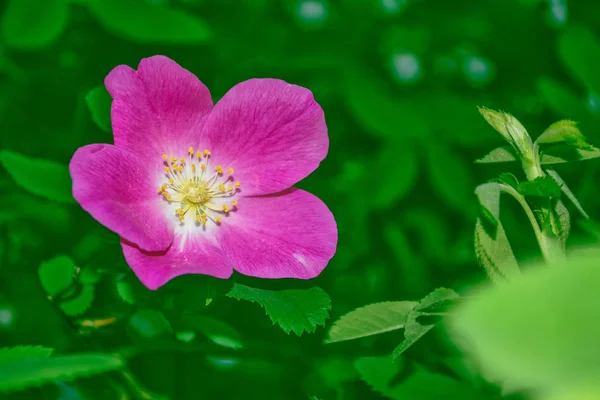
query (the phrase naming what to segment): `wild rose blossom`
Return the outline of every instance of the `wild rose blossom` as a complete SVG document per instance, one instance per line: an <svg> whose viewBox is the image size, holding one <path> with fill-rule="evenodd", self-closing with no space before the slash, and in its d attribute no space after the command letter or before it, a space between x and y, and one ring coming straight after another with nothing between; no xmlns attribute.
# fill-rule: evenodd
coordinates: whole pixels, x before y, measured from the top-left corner
<svg viewBox="0 0 600 400"><path fill-rule="evenodd" d="M319 275L336 251L337 229L333 216L324 203L312 194L291 187L316 169L328 152L328 136L323 112L309 90L277 79L253 79L237 84L214 106L208 89L191 73L163 55L142 59L137 70L121 64L113 69L105 79L105 85L113 100L111 112L114 144L93 144L77 149L69 165L73 183L73 195L80 205L100 223L120 235L125 259L139 279L150 289L156 289L175 277L184 274L203 274L227 279L235 270L243 274L264 278L291 278L308 279Z"/></svg>

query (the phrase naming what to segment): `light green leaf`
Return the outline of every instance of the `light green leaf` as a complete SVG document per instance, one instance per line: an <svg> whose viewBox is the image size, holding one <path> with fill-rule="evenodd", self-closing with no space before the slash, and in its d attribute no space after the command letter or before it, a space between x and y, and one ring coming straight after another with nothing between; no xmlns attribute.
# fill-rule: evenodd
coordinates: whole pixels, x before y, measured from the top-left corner
<svg viewBox="0 0 600 400"><path fill-rule="evenodd" d="M140 298L144 297L148 294L148 290L142 285L140 281L136 279L123 278L116 281L116 288L118 294L124 302L131 304L137 304Z"/></svg>
<svg viewBox="0 0 600 400"><path fill-rule="evenodd" d="M88 107L91 113L93 121L103 130L107 132L111 132L111 112L112 98L104 86L105 85L99 85L88 92L85 98Z"/></svg>
<svg viewBox="0 0 600 400"><path fill-rule="evenodd" d="M67 381L119 369L125 365L121 357L98 354L78 354L53 357L46 357L32 358L5 363L0 363L0 392L6 392L28 388L58 381Z"/></svg>
<svg viewBox="0 0 600 400"><path fill-rule="evenodd" d="M400 301L398 302L386 302L371 304L357 309L343 316L334 323L329 332L325 343L331 343L355 339L379 334L403 328L408 314L418 303L407 301Z"/></svg>
<svg viewBox="0 0 600 400"><path fill-rule="evenodd" d="M76 268L75 263L68 256L60 255L52 259L42 263L38 270L38 274L42 286L49 296L54 296L70 287L74 280L73 276Z"/></svg>
<svg viewBox="0 0 600 400"><path fill-rule="evenodd" d="M184 317L184 322L187 327L191 327L205 335L216 344L225 347L233 349L241 349L243 346L239 332L230 325L220 320L209 317L197 315L188 315Z"/></svg>
<svg viewBox="0 0 600 400"><path fill-rule="evenodd" d="M408 313L405 323L404 339L394 350L391 358L396 359L406 350L415 343L435 326L435 324L422 325L417 319L422 316L428 316L444 314L445 308L449 303L459 298L459 295L451 289L443 288L438 288L424 298ZM435 308L442 308L443 311L437 310Z"/></svg>
<svg viewBox="0 0 600 400"><path fill-rule="evenodd" d="M33 194L44 197L51 200L66 203L74 203L71 187L71 179L67 167L49 160L35 159L7 150L0 151L0 162L19 186Z"/></svg>
<svg viewBox="0 0 600 400"><path fill-rule="evenodd" d="M0 369L2 364L3 364L31 359L48 357L53 353L53 349L40 346L18 346L10 348L0 348Z"/></svg>
<svg viewBox="0 0 600 400"><path fill-rule="evenodd" d="M94 299L94 292L95 294L94 286L90 284L83 284L81 288L81 292L74 298L60 303L60 306L64 313L70 316L75 316L83 314L91 305Z"/></svg>
<svg viewBox="0 0 600 400"><path fill-rule="evenodd" d="M570 219L570 214L563 202L559 200L556 204L555 208L551 216L551 225L553 233L559 238L561 246L564 252L566 246L566 242L569 235L571 226Z"/></svg>
<svg viewBox="0 0 600 400"><path fill-rule="evenodd" d="M329 316L329 312L331 308L331 301L329 295L319 287L315 287L304 290L290 290L272 291L253 288L235 283L227 296L238 300L246 300L252 302L256 302L260 305L265 308L266 314L270 317L273 324L277 323L288 334L292 331L299 336L305 331L312 333L316 331L318 325L324 326L326 320Z"/></svg>
<svg viewBox="0 0 600 400"><path fill-rule="evenodd" d="M147 339L156 338L172 332L171 325L160 311L149 309L143 309L133 315L130 320L130 325L134 332L142 338Z"/></svg>
<svg viewBox="0 0 600 400"><path fill-rule="evenodd" d="M66 27L68 22L68 7L67 0L9 0L2 17L0 21L0 29L3 42L10 47L23 50L35 50L43 48L50 45L62 34Z"/></svg>
<svg viewBox="0 0 600 400"><path fill-rule="evenodd" d="M600 149L593 147L590 149L580 149L565 145L557 145L545 150L541 157L541 164L545 165L552 164L556 164L577 161L582 161L590 159L594 159L600 157Z"/></svg>
<svg viewBox="0 0 600 400"><path fill-rule="evenodd" d="M562 191L571 201L584 218L589 219L588 215L583 209L581 205L575 196L565 183L557 172L553 170L546 170L549 176L553 178L560 187Z"/></svg>
<svg viewBox="0 0 600 400"><path fill-rule="evenodd" d="M372 204L374 208L381 209L388 209L407 194L413 186L417 178L418 166L415 148L406 144L400 146L388 145L383 151L378 154L373 167L377 171L383 172L374 176L371 174L367 174L368 180L367 184L371 187Z"/></svg>
<svg viewBox="0 0 600 400"><path fill-rule="evenodd" d="M530 268L521 277L506 284L483 288L476 296L471 297L449 314L450 331L456 342L475 358L475 362L482 367L485 376L496 381L507 380L518 387L542 389L551 389L589 380L596 380L600 373L600 348L597 344L600 336L600 308L598 304L598 289L600 285L600 270L598 266L598 254L596 252L572 257L567 261L549 268L545 264Z"/></svg>
<svg viewBox="0 0 600 400"><path fill-rule="evenodd" d="M532 142L530 137L523 125L512 115L504 112L492 110L484 107L479 107L479 112L494 129L499 132L510 145L522 155L526 157L530 157L532 153Z"/></svg>
<svg viewBox="0 0 600 400"><path fill-rule="evenodd" d="M542 176L530 181L525 181L518 183L517 190L521 195L555 199L560 197L561 189L558 183L550 176Z"/></svg>
<svg viewBox="0 0 600 400"><path fill-rule="evenodd" d="M554 123L544 131L536 141L539 144L549 144L564 143L574 147L588 150L592 150L594 147L588 144L584 135L580 132L576 122L566 120L562 120Z"/></svg>
<svg viewBox="0 0 600 400"><path fill-rule="evenodd" d="M550 109L555 113L563 117L575 118L579 118L582 116L583 104L583 100L578 97L574 92L562 83L554 79L546 77L540 77L537 82L537 86L538 92Z"/></svg>
<svg viewBox="0 0 600 400"><path fill-rule="evenodd" d="M354 364L362 379L374 390L391 399L400 400L414 399L423 400L455 399L468 400L480 400L488 398L485 394L466 384L444 375L432 373L417 364L413 373L398 382L398 378L404 365L398 362L392 363L388 357L367 357L357 359Z"/></svg>
<svg viewBox="0 0 600 400"><path fill-rule="evenodd" d="M573 75L592 92L600 93L600 76L598 72L600 69L600 43L592 31L586 27L580 26L571 26L561 31L558 43L558 53L562 62Z"/></svg>
<svg viewBox="0 0 600 400"><path fill-rule="evenodd" d="M512 148L508 146L503 146L505 147L500 147L495 149L482 158L475 161L475 163L497 163L510 162L517 161L517 157L516 157Z"/></svg>
<svg viewBox="0 0 600 400"><path fill-rule="evenodd" d="M137 0L89 0L88 4L92 13L106 30L120 37L142 44L183 44L188 45L204 43L212 37L211 28L202 20L193 14L161 5Z"/></svg>
<svg viewBox="0 0 600 400"><path fill-rule="evenodd" d="M477 187L476 193L487 220L482 218L481 216L477 219L475 233L475 249L476 255L480 263L486 270L491 279L498 281L509 279L514 276L518 275L520 270L501 222L500 221L500 197L502 185L497 183L487 183ZM492 232L490 228L486 230L484 224L490 224L494 227Z"/></svg>

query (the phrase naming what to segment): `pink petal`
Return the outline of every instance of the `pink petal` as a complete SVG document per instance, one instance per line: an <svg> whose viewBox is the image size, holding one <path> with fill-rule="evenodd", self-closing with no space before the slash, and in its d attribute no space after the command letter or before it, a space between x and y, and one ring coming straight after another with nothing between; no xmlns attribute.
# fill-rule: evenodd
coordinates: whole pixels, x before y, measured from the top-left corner
<svg viewBox="0 0 600 400"><path fill-rule="evenodd" d="M212 100L208 89L196 76L165 56L154 56L140 60L137 72L125 64L115 67L105 79L105 86L113 98L111 113L115 145L152 158L164 153L186 154L188 147L197 145L203 122L213 106Z"/></svg>
<svg viewBox="0 0 600 400"><path fill-rule="evenodd" d="M255 195L275 193L287 189L314 171L327 154L329 142L323 111L315 101L311 92L307 89L275 79L252 79L236 85L220 100L207 118L203 131L205 141L211 148L214 163L233 168L235 172L235 179L242 183L242 194L247 195Z"/></svg>
<svg viewBox="0 0 600 400"><path fill-rule="evenodd" d="M69 167L73 183L73 195L80 205L99 222L125 239L149 251L159 251L168 248L173 239L173 225L167 221L155 183L153 178L157 176L156 170L149 169L137 155L111 145L93 144L77 149L71 161Z"/></svg>
<svg viewBox="0 0 600 400"><path fill-rule="evenodd" d="M242 274L264 278L289 278L310 279L320 274L335 253L338 238L336 223L332 214L324 203L315 196L307 192L293 188L285 192L270 196L242 198L236 211L219 226L217 235L225 256L236 270Z"/></svg>
<svg viewBox="0 0 600 400"><path fill-rule="evenodd" d="M158 253L152 253L141 251L136 247L122 240L122 246L125 259L136 275L145 286L152 290L157 289L175 277L186 274L202 274L224 279L229 278L233 271L224 258L221 249L200 234L185 238L185 235L177 235L172 245L168 250Z"/></svg>

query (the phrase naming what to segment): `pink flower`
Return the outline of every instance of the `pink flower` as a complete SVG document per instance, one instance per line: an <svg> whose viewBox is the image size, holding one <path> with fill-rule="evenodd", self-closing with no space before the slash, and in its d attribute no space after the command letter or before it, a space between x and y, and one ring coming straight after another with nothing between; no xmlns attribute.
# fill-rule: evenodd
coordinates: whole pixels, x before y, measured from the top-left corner
<svg viewBox="0 0 600 400"><path fill-rule="evenodd" d="M113 100L111 113L115 144L93 144L77 149L70 163L74 197L87 212L103 225L120 235L125 259L139 279L150 289L156 289L175 277L184 274L203 274L227 279L235 270L243 274L264 278L290 278L309 279L319 275L336 251L337 229L333 216L324 203L312 194L291 187L316 169L328 152L328 135L323 112L309 90L277 79L253 79L237 84L214 106L208 89L191 73L163 55L141 60L137 71L125 65L115 67L104 80Z"/></svg>

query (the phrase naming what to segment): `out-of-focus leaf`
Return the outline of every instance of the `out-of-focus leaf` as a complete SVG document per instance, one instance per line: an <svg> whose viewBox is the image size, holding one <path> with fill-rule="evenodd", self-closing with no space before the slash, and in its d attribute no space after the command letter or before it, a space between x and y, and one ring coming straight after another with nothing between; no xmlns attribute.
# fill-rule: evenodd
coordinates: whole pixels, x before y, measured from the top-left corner
<svg viewBox="0 0 600 400"><path fill-rule="evenodd" d="M205 335L216 344L227 348L238 349L242 348L243 346L239 332L230 325L220 320L209 317L197 315L188 315L184 317L184 322L186 326L193 328L197 331L202 333Z"/></svg>
<svg viewBox="0 0 600 400"><path fill-rule="evenodd" d="M116 286L117 292L123 301L130 304L134 304L138 303L139 299L146 296L148 292L147 288L144 287L139 280L135 279L123 278L116 281Z"/></svg>
<svg viewBox="0 0 600 400"><path fill-rule="evenodd" d="M577 161L582 161L590 159L594 159L600 157L600 149L593 147L590 149L583 149L573 148L572 146L564 145L557 145L549 148L544 151L541 156L541 164L545 165L552 164L556 164Z"/></svg>
<svg viewBox="0 0 600 400"><path fill-rule="evenodd" d="M386 209L390 207L409 193L416 180L418 167L417 158L414 147L405 143L404 145L391 145L386 147L378 156L373 167L378 173L373 175L369 174L367 185L371 186L370 192L372 197L373 207L380 209Z"/></svg>
<svg viewBox="0 0 600 400"><path fill-rule="evenodd" d="M354 364L362 379L374 390L391 399L400 400L412 399L425 400L453 399L470 400L480 400L488 398L484 393L479 392L471 386L444 375L432 373L420 366L415 366L415 370L407 377L399 381L398 377L402 372L403 365L397 362L393 363L388 357L368 357L357 359Z"/></svg>
<svg viewBox="0 0 600 400"><path fill-rule="evenodd" d="M355 339L387 332L400 329L404 327L404 322L408 314L417 304L417 302L403 301L397 302L386 302L371 304L357 309L343 316L334 323L329 332L325 343L331 343Z"/></svg>
<svg viewBox="0 0 600 400"><path fill-rule="evenodd" d="M557 181L553 177L549 176L543 176L537 178L532 181L524 181L519 183L517 189L520 194L528 196L540 197L554 199L559 198L561 193L561 189Z"/></svg>
<svg viewBox="0 0 600 400"><path fill-rule="evenodd" d="M427 155L429 178L432 186L440 196L448 205L459 211L469 213L472 209L473 200L472 197L472 187L473 180L471 170L459 155L453 152L450 148L433 143L429 143L427 149Z"/></svg>
<svg viewBox="0 0 600 400"><path fill-rule="evenodd" d="M498 281L509 279L514 276L518 275L520 270L501 222L500 221L500 197L502 185L497 183L487 183L477 187L476 194L479 200L482 210L486 211L486 216L492 219L492 223L494 228L494 232L487 232L491 229L486 230L484 225L487 221L480 216L477 220L475 232L475 252L480 263L486 270L491 279Z"/></svg>
<svg viewBox="0 0 600 400"><path fill-rule="evenodd" d="M561 190L571 201L584 218L589 219L588 214L584 210L579 202L575 196L557 172L553 170L546 170L549 176L553 178L558 185L560 186Z"/></svg>
<svg viewBox="0 0 600 400"><path fill-rule="evenodd" d="M125 365L121 357L98 354L78 354L53 357L45 357L33 358L0 364L0 392L6 392L25 389L25 388L37 386L58 381L67 381L119 369Z"/></svg>
<svg viewBox="0 0 600 400"><path fill-rule="evenodd" d="M561 31L558 43L558 53L561 61L574 76L591 91L596 93L600 93L600 76L597 71L600 70L600 43L593 33L588 28L581 26L571 26Z"/></svg>
<svg viewBox="0 0 600 400"><path fill-rule="evenodd" d="M42 1L34 0L9 0L1 20L0 21L0 30L4 43L9 46L17 49L28 50L36 50L47 46L54 42L60 36L67 26L68 20L68 0L46 0Z"/></svg>
<svg viewBox="0 0 600 400"><path fill-rule="evenodd" d="M497 163L510 162L517 161L517 157L515 156L514 151L510 146L503 146L505 147L500 147L493 150L482 158L475 161L475 163Z"/></svg>
<svg viewBox="0 0 600 400"><path fill-rule="evenodd" d="M451 289L443 288L438 288L421 300L408 314L404 326L404 340L393 350L392 357L394 360L415 343L435 326L435 324L421 324L417 319L422 316L438 315L442 314L446 305L459 298L459 295ZM442 312L434 308L442 308Z"/></svg>
<svg viewBox="0 0 600 400"><path fill-rule="evenodd" d="M329 312L331 308L331 301L329 295L319 287L315 287L304 290L291 290L271 291L253 288L235 283L227 296L238 300L246 300L252 302L256 302L260 305L265 308L266 314L270 317L273 324L277 323L288 334L292 331L299 336L305 331L312 333L316 331L318 325L324 326L326 320L329 316Z"/></svg>
<svg viewBox="0 0 600 400"><path fill-rule="evenodd" d="M417 293L421 293L428 289L426 285L429 280L426 267L423 261L413 247L405 233L397 223L388 223L384 226L383 235L390 253L393 258L400 273L402 292Z"/></svg>
<svg viewBox="0 0 600 400"><path fill-rule="evenodd" d="M18 347L4 348L0 348L0 368L2 364L3 364L31 359L48 357L53 353L53 349L40 346L16 346Z"/></svg>
<svg viewBox="0 0 600 400"><path fill-rule="evenodd" d="M575 257L549 268L545 265L531 268L519 278L507 284L484 288L477 294L452 311L448 320L454 340L470 354L481 367L486 377L496 381L507 380L519 387L551 390L576 383L597 381L600 371L600 347L596 345L600 332L600 308L597 301L600 278L597 252Z"/></svg>
<svg viewBox="0 0 600 400"><path fill-rule="evenodd" d="M144 44L185 44L189 45L203 43L211 39L212 33L208 25L198 17L186 12L169 8L165 6L137 0L89 0L88 4L92 13L106 30L125 39Z"/></svg>
<svg viewBox="0 0 600 400"><path fill-rule="evenodd" d="M551 78L545 77L540 77L537 82L537 88L538 92L550 109L557 114L563 117L574 118L580 118L583 110L583 102L575 93L562 83Z"/></svg>
<svg viewBox="0 0 600 400"><path fill-rule="evenodd" d="M44 289L49 296L54 296L62 291L67 289L74 281L73 275L75 271L75 263L67 256L61 255L42 263L38 269L38 273L41 284Z"/></svg>
<svg viewBox="0 0 600 400"><path fill-rule="evenodd" d="M107 132L111 132L111 110L112 98L104 86L105 85L99 85L88 92L85 98L88 107L91 113L92 118L99 128Z"/></svg>
<svg viewBox="0 0 600 400"><path fill-rule="evenodd" d="M576 122L566 120L562 120L554 123L544 131L536 141L539 144L548 144L563 143L578 148L589 150L593 150L593 146L587 143L585 136L580 132Z"/></svg>
<svg viewBox="0 0 600 400"><path fill-rule="evenodd" d="M171 332L171 327L169 323L162 313L156 310L148 309L143 309L133 315L130 320L130 325L137 334L142 338L149 339L159 337Z"/></svg>
<svg viewBox="0 0 600 400"><path fill-rule="evenodd" d="M94 297L95 290L93 284L83 284L80 291L77 296L59 304L64 313L70 316L75 316L83 314L91 305L93 301Z"/></svg>
<svg viewBox="0 0 600 400"><path fill-rule="evenodd" d="M52 200L65 203L75 203L72 196L71 181L67 167L49 160L35 159L7 150L4 150L0 152L0 162L18 185L29 192L46 198Z"/></svg>
<svg viewBox="0 0 600 400"><path fill-rule="evenodd" d="M553 212L550 219L552 231L559 238L560 244L564 252L566 246L566 242L570 232L571 227L570 214L568 210L565 206L563 202L559 200L556 204Z"/></svg>

